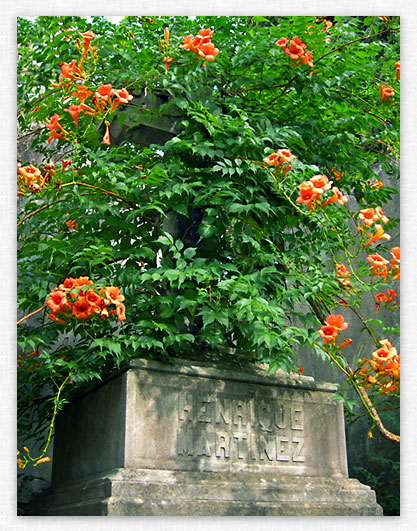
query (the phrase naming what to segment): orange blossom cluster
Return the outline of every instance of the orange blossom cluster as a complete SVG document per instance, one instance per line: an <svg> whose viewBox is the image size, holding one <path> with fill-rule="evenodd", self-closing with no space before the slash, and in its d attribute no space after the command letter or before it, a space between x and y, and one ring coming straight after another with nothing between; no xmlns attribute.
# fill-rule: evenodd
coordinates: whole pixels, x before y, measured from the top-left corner
<svg viewBox="0 0 417 531"><path fill-rule="evenodd" d="M283 51L291 60L296 61L295 65L303 64L307 64L311 67L314 66L311 60L312 60L313 56L306 48L307 48L306 44L301 41L298 37L294 37L289 41L286 37L282 37L274 43L279 46Z"/></svg>
<svg viewBox="0 0 417 531"><path fill-rule="evenodd" d="M85 320L95 315L99 315L103 319L107 317L111 314L117 315L118 321L125 321L125 307L123 303L125 298L119 291L119 287L111 286L98 288L98 294L91 280L87 277L80 277L76 279L72 278L66 278L62 284L61 284L51 292L46 302L51 311L49 315L50 319L66 325L67 320L73 318L80 320Z"/></svg>
<svg viewBox="0 0 417 531"><path fill-rule="evenodd" d="M169 39L170 31L168 27L167 27L165 28L164 29L164 44L161 40L160 42L161 46L160 48L161 50L166 49L168 49L169 45ZM173 57L168 56L164 56L163 61L164 59L164 66L165 76L167 73L170 65L173 60Z"/></svg>
<svg viewBox="0 0 417 531"><path fill-rule="evenodd" d="M387 85L381 84L377 86L379 87L380 93L380 99L381 103L382 103L395 94L395 91L391 88L385 86Z"/></svg>
<svg viewBox="0 0 417 531"><path fill-rule="evenodd" d="M54 164L52 161L47 164L45 164L42 170L32 165L25 166L21 166L19 162L17 162L17 182L19 186L17 194L19 196L25 195L25 191L28 190L33 193L38 193L48 184L56 172Z"/></svg>
<svg viewBox="0 0 417 531"><path fill-rule="evenodd" d="M291 169L291 165L289 163L297 158L287 149L281 149L271 154L262 160L268 165L272 165L276 167L277 173L283 176Z"/></svg>
<svg viewBox="0 0 417 531"><path fill-rule="evenodd" d="M377 253L369 255L366 259L370 264L370 271L372 276L379 276L385 281L388 273L392 274L393 280L400 280L400 266L397 264L400 264L400 247L393 247L390 252L392 258L391 262L390 262Z"/></svg>
<svg viewBox="0 0 417 531"><path fill-rule="evenodd" d="M331 170L330 175L332 177L336 180L340 180L343 175L344 174L340 171L334 166Z"/></svg>
<svg viewBox="0 0 417 531"><path fill-rule="evenodd" d="M361 221L363 221L364 225L368 227L372 226L373 222L380 221L383 223L387 223L389 220L384 214L381 207L377 206L376 208L369 208L361 210L360 211L358 216Z"/></svg>
<svg viewBox="0 0 417 531"><path fill-rule="evenodd" d="M95 36L94 32L89 31L79 34L83 37L82 50L80 50L81 46L80 39L77 39L76 49L81 51L81 59L78 66L77 62L74 58L70 63L61 62L59 66L61 72L58 79L58 84L53 82L50 84L55 87L68 87L72 81L79 81L85 79L85 75L83 72L83 64L89 52L94 53L96 47L91 47L91 41Z"/></svg>
<svg viewBox="0 0 417 531"><path fill-rule="evenodd" d="M332 181L330 181L326 175L315 175L309 180L298 185L299 191L299 196L296 200L297 203L303 203L310 209L314 208L314 205L317 204L324 207L331 203L336 202L343 205L348 201L347 197L343 195L337 187L332 187ZM320 201L321 195L331 188L333 195L325 200L322 205Z"/></svg>
<svg viewBox="0 0 417 531"><path fill-rule="evenodd" d="M374 234L370 234L367 236L368 240L364 245L364 247L368 247L370 245L374 242L382 238L389 240L392 239L390 235L384 232L382 225L377 224L379 225L375 225L376 232Z"/></svg>
<svg viewBox="0 0 417 531"><path fill-rule="evenodd" d="M375 234L370 233L367 236L368 241L363 245L366 247L370 245L374 242L382 238L389 240L392 238L389 234L385 233L381 224L376 224L377 221L381 222L385 224L389 222L389 220L384 214L381 207L377 206L376 208L368 208L360 210L358 216L363 223L366 228L370 228L375 222ZM359 226L357 231L361 232L362 230Z"/></svg>
<svg viewBox="0 0 417 531"><path fill-rule="evenodd" d="M63 111L69 113L73 119L76 127L78 127L78 117L81 112L94 117L102 115L108 111L112 112L122 103L126 104L134 97L124 88L118 89L114 89L111 84L106 84L99 86L94 92L89 87L82 83L85 78L83 71L83 63L90 48L90 42L96 36L91 32L86 32L82 34L83 38L83 49L81 53L82 58L78 66L75 59L68 63L61 63L60 66L59 84L52 83L52 86L61 87L68 91L71 84L77 82L70 95L80 101L77 104L73 103ZM59 122L59 118L58 114L54 114L46 126L50 131L49 143L53 138L65 140L69 140L69 132L65 130ZM111 143L107 127L103 142L107 144ZM89 104L84 103L91 97Z"/></svg>
<svg viewBox="0 0 417 531"><path fill-rule="evenodd" d="M362 368L359 372L359 376L363 379L363 385L367 387L374 385L379 387L378 392L386 395L394 391L399 392L400 378L400 356L395 349L387 339L380 340L381 347L372 353L372 359L370 360L365 358L361 360L361 364ZM371 368L374 374L367 374Z"/></svg>
<svg viewBox="0 0 417 531"><path fill-rule="evenodd" d="M20 456L19 458L20 452L17 448L17 464L19 468L24 469L28 463L30 458L31 461L35 461L35 466L42 463L48 462L50 461L50 457L46 457L35 460L29 457L29 450L25 445L23 448L28 455L28 457L24 456L23 459Z"/></svg>
<svg viewBox="0 0 417 531"><path fill-rule="evenodd" d="M336 271L336 279L339 284L344 290L348 290L352 288L352 286L348 278L350 276L350 272L349 272L344 264L335 263Z"/></svg>
<svg viewBox="0 0 417 531"><path fill-rule="evenodd" d="M93 93L84 84L79 84L71 95L79 100L80 104L71 104L69 108L63 110L70 114L74 121L76 127L78 127L78 117L79 113L83 112L87 115L95 117L103 114L108 111L112 112L122 103L127 103L134 97L129 94L125 88L119 89L114 89L111 84L107 84L99 86L90 100L90 106L84 103ZM54 138L68 140L69 132L65 131L58 121L59 116L55 113L46 127L51 131L48 143ZM108 130L107 128L105 137L103 139L103 143L110 144Z"/></svg>
<svg viewBox="0 0 417 531"><path fill-rule="evenodd" d="M384 292L379 293L375 296L376 308L376 312L378 312L381 303L385 306L394 301L397 296L397 294L394 290L387 288L386 293L382 293ZM397 307L395 304L392 308L392 309L396 309Z"/></svg>
<svg viewBox="0 0 417 531"><path fill-rule="evenodd" d="M326 319L323 325L318 332L319 335L323 340L324 345L331 344L335 344L335 342L338 332L344 330L348 328L348 323L344 322L344 319L342 315L338 314L337 315L331 314ZM353 341L349 339L344 342L338 348L340 349L346 346Z"/></svg>
<svg viewBox="0 0 417 531"><path fill-rule="evenodd" d="M88 31L80 34L83 37L82 48L81 54L83 59L87 56L88 52L90 51L94 52L96 48L91 46L91 42L94 37L96 37L96 36L92 31ZM76 47L79 51L81 44L80 39L77 39L77 42Z"/></svg>
<svg viewBox="0 0 417 531"><path fill-rule="evenodd" d="M183 37L183 44L179 47L184 49L193 51L196 55L201 57L207 61L212 61L218 55L219 51L211 41L211 37L214 33L214 31L209 29L200 29L197 37L191 34Z"/></svg>

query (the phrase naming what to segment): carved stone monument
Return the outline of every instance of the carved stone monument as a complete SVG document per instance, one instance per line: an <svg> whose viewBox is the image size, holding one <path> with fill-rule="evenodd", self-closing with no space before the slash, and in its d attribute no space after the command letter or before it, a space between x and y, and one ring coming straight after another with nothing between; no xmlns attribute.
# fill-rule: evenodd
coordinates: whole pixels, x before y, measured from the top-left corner
<svg viewBox="0 0 417 531"><path fill-rule="evenodd" d="M184 361L175 365L165 365L154 361L136 360L125 370L65 408L57 419L54 449L52 487L40 497L35 514L52 515L175 515L179 516L262 515L383 515L373 491L356 480L348 478L342 405L333 399L335 386L297 375L267 375L258 369L249 373L232 371Z"/></svg>

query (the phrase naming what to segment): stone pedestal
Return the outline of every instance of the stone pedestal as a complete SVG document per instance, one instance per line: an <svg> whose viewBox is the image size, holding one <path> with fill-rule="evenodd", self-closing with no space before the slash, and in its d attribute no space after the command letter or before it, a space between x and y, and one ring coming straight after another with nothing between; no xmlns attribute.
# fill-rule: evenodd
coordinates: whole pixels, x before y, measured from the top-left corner
<svg viewBox="0 0 417 531"><path fill-rule="evenodd" d="M348 478L342 405L333 399L334 386L307 377L266 375L256 371L247 374L211 368L187 362L172 366L149 361L136 360L123 372L70 405L57 417L51 489L44 493L34 514L57 515L175 515L180 516L265 515L382 515L382 509L376 504L374 492L357 481Z"/></svg>

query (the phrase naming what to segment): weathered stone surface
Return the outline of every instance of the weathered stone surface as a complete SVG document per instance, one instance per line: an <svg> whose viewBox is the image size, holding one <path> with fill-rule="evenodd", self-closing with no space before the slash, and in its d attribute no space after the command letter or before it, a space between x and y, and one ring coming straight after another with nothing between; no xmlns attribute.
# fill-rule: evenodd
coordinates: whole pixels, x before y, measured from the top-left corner
<svg viewBox="0 0 417 531"><path fill-rule="evenodd" d="M117 145L127 141L144 146L148 146L152 144L163 144L175 136L179 118L173 114L173 107L168 105L168 98L161 94L157 94L150 92L146 94L137 95L126 105L120 108L110 127L111 144Z"/></svg>
<svg viewBox="0 0 417 531"><path fill-rule="evenodd" d="M203 472L194 472L142 469L115 469L100 477L55 488L43 497L36 513L57 516L71 515L122 516L154 515L159 516L216 516L236 515L295 516L330 515L381 516L382 511L375 501L375 493L354 479L342 478L305 477L267 474Z"/></svg>
<svg viewBox="0 0 417 531"><path fill-rule="evenodd" d="M342 406L332 398L335 387L306 377L270 376L259 373L243 373L211 368L186 361L174 366L136 359L128 369L67 407L57 419L51 489L40 501L36 514L65 515L323 515L382 515L371 489L347 477L347 467Z"/></svg>

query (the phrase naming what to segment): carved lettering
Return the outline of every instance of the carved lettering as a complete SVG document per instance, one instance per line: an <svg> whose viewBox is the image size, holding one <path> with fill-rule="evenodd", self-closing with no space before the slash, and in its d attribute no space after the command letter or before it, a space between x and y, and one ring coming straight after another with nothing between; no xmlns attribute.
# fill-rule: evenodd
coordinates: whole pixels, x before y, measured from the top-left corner
<svg viewBox="0 0 417 531"><path fill-rule="evenodd" d="M187 431L179 431L177 439L177 455L184 455L193 456L194 447L193 440L192 436L193 434L191 430Z"/></svg>
<svg viewBox="0 0 417 531"><path fill-rule="evenodd" d="M193 396L190 392L185 394L180 394L178 404L178 416L179 420L184 420L193 421Z"/></svg>
<svg viewBox="0 0 417 531"><path fill-rule="evenodd" d="M199 456L205 456L209 457L211 456L210 443L205 433L202 433L196 442L197 454ZM213 434L208 434L211 435Z"/></svg>
<svg viewBox="0 0 417 531"><path fill-rule="evenodd" d="M246 456L244 452L243 454L242 441L247 441L247 436L246 434L238 433L234 433L232 438L236 439L237 457L238 459L242 459Z"/></svg>
<svg viewBox="0 0 417 531"><path fill-rule="evenodd" d="M303 412L300 407L292 407L291 410L291 429L294 430L303 430Z"/></svg>
<svg viewBox="0 0 417 531"><path fill-rule="evenodd" d="M242 463L277 463L287 463L293 466L305 462L303 433L304 427L304 415L301 404L296 404L287 399L257 399L252 397L240 398L233 396L194 395L189 392L179 394L178 407L178 415L179 427L177 439L177 455L210 460L234 459Z"/></svg>
<svg viewBox="0 0 417 531"><path fill-rule="evenodd" d="M256 434L252 433L250 435L250 441L249 456L251 460L255 460L257 459L256 452L256 440L255 435Z"/></svg>
<svg viewBox="0 0 417 531"><path fill-rule="evenodd" d="M293 462L305 462L305 456L301 454L304 448L304 439L298 438L292 438L293 446L294 449L292 458Z"/></svg>
<svg viewBox="0 0 417 531"><path fill-rule="evenodd" d="M230 457L230 438L227 434L219 433L217 434L216 445L216 457L222 457L222 449L223 451L223 457L228 458Z"/></svg>
<svg viewBox="0 0 417 531"><path fill-rule="evenodd" d="M235 425L246 426L247 422L248 407L247 403L242 400L233 400L233 424Z"/></svg>
<svg viewBox="0 0 417 531"><path fill-rule="evenodd" d="M226 424L230 424L231 400L226 398L223 399L217 398L215 402L215 423L218 424L222 423Z"/></svg>
<svg viewBox="0 0 417 531"><path fill-rule="evenodd" d="M269 461L274 461L276 453L276 448L275 439L267 440L265 436L260 436L258 440L259 442L258 451L259 449L259 457L261 461L265 460L265 455Z"/></svg>
<svg viewBox="0 0 417 531"><path fill-rule="evenodd" d="M288 452L288 445L289 439L285 437L281 437L277 438L277 461L289 461L290 457L287 452Z"/></svg>
<svg viewBox="0 0 417 531"><path fill-rule="evenodd" d="M208 423L212 422L212 406L214 405L212 401L210 400L200 400L199 403L197 417L197 421L200 422L204 423Z"/></svg>
<svg viewBox="0 0 417 531"><path fill-rule="evenodd" d="M283 429L287 427L288 423L287 412L283 404L278 404L275 408L275 413L274 418L276 427L280 429Z"/></svg>
<svg viewBox="0 0 417 531"><path fill-rule="evenodd" d="M272 427L272 416L271 405L267 403L263 402L259 405L258 412L258 416L259 424L261 427L262 431L271 432L272 432L271 425Z"/></svg>

